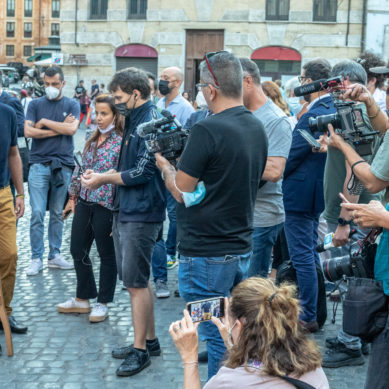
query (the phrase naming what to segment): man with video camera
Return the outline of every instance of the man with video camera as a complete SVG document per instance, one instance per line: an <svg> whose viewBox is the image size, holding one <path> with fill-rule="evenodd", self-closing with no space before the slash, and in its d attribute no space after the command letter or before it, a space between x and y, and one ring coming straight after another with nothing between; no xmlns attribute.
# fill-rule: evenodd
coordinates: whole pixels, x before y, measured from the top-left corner
<svg viewBox="0 0 389 389"><path fill-rule="evenodd" d="M352 182L352 175L351 166L346 162L343 154L334 148L328 148L324 177L324 192L325 208L323 216L327 223L329 233L334 232L332 243L336 247L330 250L332 258L348 255L350 248L349 239L352 243L366 235L366 231L359 231L349 238L352 221L347 209L341 209L341 199L338 193L342 193L351 203L367 203L372 200L380 200L380 195L374 195L366 190L362 190L360 194L350 194L348 187ZM361 342L359 338L348 334L340 330L337 337L327 339L326 344L329 349L323 357L323 367L335 367L364 364L362 353L368 353L367 344L361 350ZM340 76L344 78L342 87L349 88L351 84L366 85L367 81L366 71L360 64L354 61L346 60L335 65L332 70L332 77ZM364 155L363 160L369 163L373 160L381 139L375 134L371 139L373 153ZM363 117L369 131L372 131L365 104L361 103L355 106L362 109Z"/></svg>
<svg viewBox="0 0 389 389"><path fill-rule="evenodd" d="M149 280L151 259L155 243L160 233L165 216L165 188L160 174L155 165L155 157L147 151L144 139L140 138L136 130L138 126L159 116L150 100L150 85L146 72L136 68L127 68L116 73L111 81L109 88L115 99L117 109L125 118L125 126L119 160L118 170L100 174L89 170L84 173L81 179L82 185L90 189L95 189L105 184L117 184L114 204L113 235L118 273L130 295L132 318L134 330L134 345L116 348L111 352L114 358L125 359L115 373L120 376L132 376L150 365L150 355L161 355L160 346L155 334L153 294Z"/></svg>
<svg viewBox="0 0 389 389"><path fill-rule="evenodd" d="M343 153L348 164L353 167L353 172L367 190L374 194L386 188L386 193L384 197L386 204L388 200L389 174L389 135L387 131L383 142L380 146L371 165L356 152L351 145L344 141L343 137L336 133L333 127L329 125L330 136L324 135L323 142L331 148L336 148ZM342 206L350 212L355 223L364 228L383 227L384 231L379 242L374 262L374 278L382 283L383 293L389 297L389 264L388 260L389 250L388 215L389 205L386 206L386 211L380 202L373 201L368 204L357 204L343 203ZM365 388L386 389L389 381L389 319L384 329L372 341L369 363ZM355 84L350 86L343 96L344 99L351 99L366 104L367 112L375 130L385 133L387 126L386 114L378 107L373 98L365 86Z"/></svg>
<svg viewBox="0 0 389 389"><path fill-rule="evenodd" d="M180 253L178 278L180 294L187 302L221 296L228 296L232 287L247 276L252 249L253 215L257 190L266 164L268 143L262 124L251 112L243 107L242 87L243 73L239 58L228 52L222 51L217 53L207 53L200 67L200 83L196 87L202 90L209 108L214 114L194 125L183 153L180 158L177 171L165 158L157 154L157 163L165 179L165 184L177 201L178 249ZM200 338L207 342L208 358L208 379L217 374L225 350L225 346L216 326L210 322L204 322L199 326Z"/></svg>

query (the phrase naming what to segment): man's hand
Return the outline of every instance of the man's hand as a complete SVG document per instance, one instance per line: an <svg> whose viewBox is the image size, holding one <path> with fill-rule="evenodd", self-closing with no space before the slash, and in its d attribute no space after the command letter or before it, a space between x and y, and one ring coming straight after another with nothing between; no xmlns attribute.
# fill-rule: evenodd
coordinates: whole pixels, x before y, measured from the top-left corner
<svg viewBox="0 0 389 389"><path fill-rule="evenodd" d="M365 103L366 105L370 105L371 104L373 99L372 96L366 86L359 84L352 84L347 87L347 88L345 92L339 96L339 99L346 100L352 100Z"/></svg>
<svg viewBox="0 0 389 389"><path fill-rule="evenodd" d="M156 165L161 172L162 172L166 169L171 167L172 166L168 160L159 153L155 153L156 163Z"/></svg>
<svg viewBox="0 0 389 389"><path fill-rule="evenodd" d="M73 199L69 199L63 211L62 216L62 217L64 221L70 214L74 214L75 210L75 202Z"/></svg>
<svg viewBox="0 0 389 389"><path fill-rule="evenodd" d="M45 127L44 121L46 120L43 117L42 119L38 121L35 125L35 128L42 129L44 127Z"/></svg>
<svg viewBox="0 0 389 389"><path fill-rule="evenodd" d="M88 169L85 173L81 175L81 182L82 186L88 189L92 190L96 189L100 187L104 184L103 177L103 175L99 173L94 173L93 170Z"/></svg>
<svg viewBox="0 0 389 389"><path fill-rule="evenodd" d="M20 196L19 196L15 198L15 211L16 219L23 217L25 209L24 198Z"/></svg>
<svg viewBox="0 0 389 389"><path fill-rule="evenodd" d="M348 243L349 239L350 231L350 225L340 226L339 224L334 234L333 240L332 240L334 247L339 247L344 246Z"/></svg>
<svg viewBox="0 0 389 389"><path fill-rule="evenodd" d="M354 223L363 228L371 228L378 227L382 226L381 220L385 220L387 217L387 212L385 208L380 201L373 200L368 204L341 203L341 206L349 211L352 211L353 219Z"/></svg>
<svg viewBox="0 0 389 389"><path fill-rule="evenodd" d="M346 144L346 143L342 136L336 133L333 126L330 124L328 124L328 128L330 135L329 137L327 133L324 133L324 135L320 136L319 141L320 144L325 145L339 149L341 149L344 144Z"/></svg>
<svg viewBox="0 0 389 389"><path fill-rule="evenodd" d="M76 117L71 114L70 114L65 118L64 123L73 123L76 119Z"/></svg>

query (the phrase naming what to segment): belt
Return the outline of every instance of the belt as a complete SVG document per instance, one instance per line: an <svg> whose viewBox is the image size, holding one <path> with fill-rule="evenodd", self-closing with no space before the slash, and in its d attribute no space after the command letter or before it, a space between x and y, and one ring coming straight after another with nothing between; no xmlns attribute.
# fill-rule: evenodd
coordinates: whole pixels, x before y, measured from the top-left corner
<svg viewBox="0 0 389 389"><path fill-rule="evenodd" d="M45 166L50 166L52 162L53 161L48 161L50 162L45 162L41 164Z"/></svg>

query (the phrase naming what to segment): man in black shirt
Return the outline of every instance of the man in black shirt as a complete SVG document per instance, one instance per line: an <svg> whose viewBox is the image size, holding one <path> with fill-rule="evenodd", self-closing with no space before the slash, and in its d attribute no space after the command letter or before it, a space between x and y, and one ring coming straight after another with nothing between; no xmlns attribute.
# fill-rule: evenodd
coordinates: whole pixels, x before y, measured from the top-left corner
<svg viewBox="0 0 389 389"><path fill-rule="evenodd" d="M240 62L234 55L224 51L214 54L208 53L200 66L200 83L196 86L202 90L209 108L214 114L198 123L193 127L187 144L178 164L178 172L165 158L157 154L157 163L164 176L167 188L177 200L178 250L181 254L179 264L179 288L181 296L188 302L218 296L228 296L232 287L246 277L252 249L253 214L256 195L261 177L265 167L267 155L267 139L261 122L249 111L243 107L242 92L242 70ZM207 341L208 359L208 379L217 373L225 349L224 344L215 325L209 321L200 325L199 329L200 339Z"/></svg>

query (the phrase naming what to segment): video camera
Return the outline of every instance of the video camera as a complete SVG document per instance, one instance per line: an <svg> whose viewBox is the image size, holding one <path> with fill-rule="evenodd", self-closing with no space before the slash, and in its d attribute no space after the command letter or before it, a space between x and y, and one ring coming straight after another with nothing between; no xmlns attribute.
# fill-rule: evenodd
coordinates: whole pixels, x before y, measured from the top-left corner
<svg viewBox="0 0 389 389"><path fill-rule="evenodd" d="M361 108L356 107L356 103L339 100L338 97L343 94L346 88L343 83L343 77L338 76L329 79L318 80L312 83L295 88L294 92L296 96L301 96L325 90L333 96L335 109L337 109L337 113L319 116L315 118L309 118L309 126L312 132L328 132L328 124L331 124L348 143L353 145L357 153L362 156L371 155L373 151L373 145L374 137L378 132L374 131L370 131L368 126L363 117L363 112Z"/></svg>
<svg viewBox="0 0 389 389"><path fill-rule="evenodd" d="M140 137L145 138L146 147L149 152L155 154L153 153L160 152L174 167L176 164L176 160L181 154L185 146L189 133L189 132L183 129L176 117L166 110L162 110L161 113L163 117L158 119L154 119L138 126L137 132Z"/></svg>

